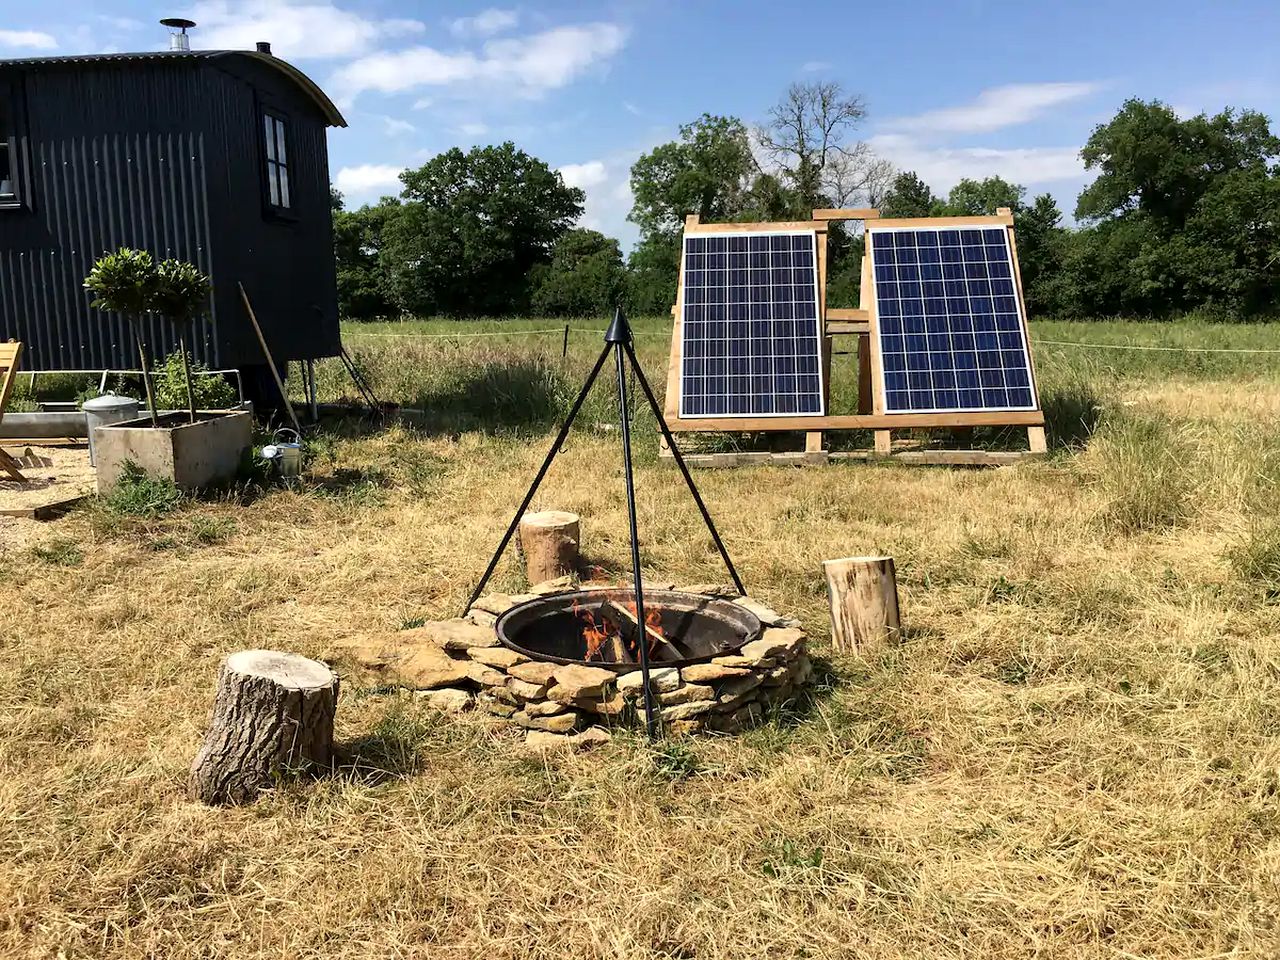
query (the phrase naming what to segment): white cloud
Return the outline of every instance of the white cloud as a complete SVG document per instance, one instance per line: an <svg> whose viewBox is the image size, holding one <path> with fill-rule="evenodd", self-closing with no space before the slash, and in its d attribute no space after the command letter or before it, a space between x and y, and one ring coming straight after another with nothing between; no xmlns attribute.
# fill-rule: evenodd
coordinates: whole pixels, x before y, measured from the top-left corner
<svg viewBox="0 0 1280 960"><path fill-rule="evenodd" d="M384 130L388 135L397 136L414 133L418 130L413 124L401 119L389 116L383 116L382 121Z"/></svg>
<svg viewBox="0 0 1280 960"><path fill-rule="evenodd" d="M57 40L53 35L41 31L25 30L10 30L0 29L0 47L15 48L27 48L39 50L49 50L56 49L58 45Z"/></svg>
<svg viewBox="0 0 1280 960"><path fill-rule="evenodd" d="M1016 148L948 147L928 144L906 135L887 134L870 137L869 144L876 154L891 161L900 169L914 171L937 192L944 193L963 178L981 179L996 175L1015 183L1030 186L1084 179L1085 172L1077 147L1036 147Z"/></svg>
<svg viewBox="0 0 1280 960"><path fill-rule="evenodd" d="M462 123L457 129L458 133L466 137L477 138L485 135L489 130L488 126L481 122L473 122Z"/></svg>
<svg viewBox="0 0 1280 960"><path fill-rule="evenodd" d="M456 37L488 37L512 29L519 23L519 13L515 10L491 8L470 17L464 17L453 20L449 25L450 30Z"/></svg>
<svg viewBox="0 0 1280 960"><path fill-rule="evenodd" d="M560 27L524 37L486 41L478 54L470 51L444 52L424 45L397 51L380 51L347 64L335 73L331 86L347 102L366 90L391 94L423 87L445 87L473 89L478 85L499 87L518 96L533 97L563 86L594 65L612 57L626 42L626 31L614 23L595 23Z"/></svg>
<svg viewBox="0 0 1280 960"><path fill-rule="evenodd" d="M596 160L578 164L569 164L561 166L558 170L567 186L580 188L584 190L596 188L607 181L608 177L603 161Z"/></svg>
<svg viewBox="0 0 1280 960"><path fill-rule="evenodd" d="M633 205L629 179L631 165L639 155L637 151L616 154L605 159L562 165L558 169L567 185L583 189L586 195L583 214L578 225L618 239L624 252L629 251L638 239L638 228L626 219Z"/></svg>
<svg viewBox="0 0 1280 960"><path fill-rule="evenodd" d="M1091 82L1014 84L983 90L971 103L928 112L915 116L889 120L881 125L884 129L936 134L941 133L984 133L1028 122L1057 106L1088 96L1102 89L1102 84Z"/></svg>
<svg viewBox="0 0 1280 960"><path fill-rule="evenodd" d="M334 179L335 187L345 195L357 198L369 199L375 195L398 194L401 188L399 175L406 167L386 164L364 164L341 168Z"/></svg>
<svg viewBox="0 0 1280 960"><path fill-rule="evenodd" d="M207 0L193 6L189 16L200 25L192 35L193 46L203 49L252 49L257 41L270 41L275 54L290 59L354 57L367 53L380 41L418 35L425 31L425 25L416 20L400 19L374 20L341 8L330 2L294 2L290 0Z"/></svg>
<svg viewBox="0 0 1280 960"><path fill-rule="evenodd" d="M826 72L833 68L832 63L825 61L816 60L805 62L800 68L801 72L809 73Z"/></svg>

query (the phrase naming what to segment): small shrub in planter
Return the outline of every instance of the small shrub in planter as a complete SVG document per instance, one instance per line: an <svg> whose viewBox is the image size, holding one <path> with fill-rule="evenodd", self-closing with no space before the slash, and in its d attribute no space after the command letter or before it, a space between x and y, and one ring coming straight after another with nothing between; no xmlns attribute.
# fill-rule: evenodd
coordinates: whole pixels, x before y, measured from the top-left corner
<svg viewBox="0 0 1280 960"><path fill-rule="evenodd" d="M172 482L178 489L189 490L216 485L234 477L249 450L252 437L251 418L247 412L197 412L183 329L203 316L210 292L210 282L194 265L170 259L157 265L149 253L125 248L99 259L84 284L97 295L93 305L103 310L122 313L129 320L138 347L150 418L98 426L94 436L98 490L107 493L123 480L131 464L151 477ZM146 348L137 319L145 311L161 316L178 327L179 355L183 378L186 413L160 417Z"/></svg>

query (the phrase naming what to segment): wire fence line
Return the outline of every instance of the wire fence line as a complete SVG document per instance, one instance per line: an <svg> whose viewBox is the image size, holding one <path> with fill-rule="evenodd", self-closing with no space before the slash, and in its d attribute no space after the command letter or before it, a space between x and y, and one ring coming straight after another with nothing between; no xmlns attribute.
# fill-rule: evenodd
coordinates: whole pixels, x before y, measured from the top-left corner
<svg viewBox="0 0 1280 960"><path fill-rule="evenodd" d="M1066 341L1032 338L1030 342L1035 345L1073 347L1089 349L1150 351L1186 353L1280 354L1280 348L1242 348L1096 343L1076 341ZM483 337L516 337L528 335L565 334L566 327L544 329L447 333L391 333L348 331L345 336L364 338L418 339L461 339ZM605 328L568 327L569 334L588 333L604 335ZM668 337L667 333L659 331L632 331L635 337Z"/></svg>

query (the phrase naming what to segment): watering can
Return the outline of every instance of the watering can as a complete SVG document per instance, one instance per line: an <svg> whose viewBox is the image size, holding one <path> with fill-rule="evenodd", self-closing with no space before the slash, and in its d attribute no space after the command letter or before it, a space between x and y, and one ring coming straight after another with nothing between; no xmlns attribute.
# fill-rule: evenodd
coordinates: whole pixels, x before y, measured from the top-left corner
<svg viewBox="0 0 1280 960"><path fill-rule="evenodd" d="M282 477L296 477L302 474L302 446L300 434L289 428L280 428L273 434L272 443L263 447L261 451L261 457L271 463Z"/></svg>

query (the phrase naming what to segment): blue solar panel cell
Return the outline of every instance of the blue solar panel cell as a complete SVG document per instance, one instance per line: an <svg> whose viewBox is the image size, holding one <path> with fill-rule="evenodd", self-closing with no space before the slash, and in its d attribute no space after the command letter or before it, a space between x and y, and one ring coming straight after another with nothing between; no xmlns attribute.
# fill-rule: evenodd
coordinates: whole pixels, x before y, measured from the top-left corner
<svg viewBox="0 0 1280 960"><path fill-rule="evenodd" d="M957 412L971 410L1029 410L1037 407L1024 326L1013 280L1012 256L1005 227L957 229L890 228L871 231L871 248L886 413Z"/></svg>
<svg viewBox="0 0 1280 960"><path fill-rule="evenodd" d="M717 234L685 236L682 281L680 412L681 418L821 415L823 408L815 233L807 232Z"/></svg>

